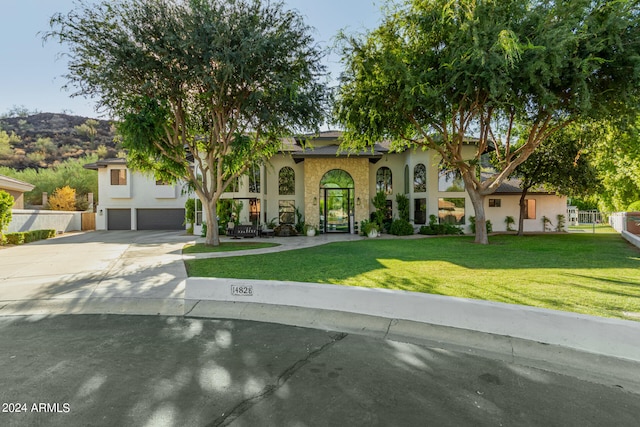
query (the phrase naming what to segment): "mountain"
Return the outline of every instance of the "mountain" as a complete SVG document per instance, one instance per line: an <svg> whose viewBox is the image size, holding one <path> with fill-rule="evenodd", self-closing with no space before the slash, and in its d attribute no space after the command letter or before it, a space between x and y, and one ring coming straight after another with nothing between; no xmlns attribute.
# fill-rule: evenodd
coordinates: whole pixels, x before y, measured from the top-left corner
<svg viewBox="0 0 640 427"><path fill-rule="evenodd" d="M22 117L8 117L0 118L0 131L5 131L9 135L16 134L10 141L11 151L6 147L0 150L0 166L6 166L19 170L27 168L48 168L68 159L75 158L80 158L90 154L98 153L102 158L115 157L117 153L116 143L114 142L115 132L111 121L106 120L90 119L85 117L54 113L41 113Z"/></svg>

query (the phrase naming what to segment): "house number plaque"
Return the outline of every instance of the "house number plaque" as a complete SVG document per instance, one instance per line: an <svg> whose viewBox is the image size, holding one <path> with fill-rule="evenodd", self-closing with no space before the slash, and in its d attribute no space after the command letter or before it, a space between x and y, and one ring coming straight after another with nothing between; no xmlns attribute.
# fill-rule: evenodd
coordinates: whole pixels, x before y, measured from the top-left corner
<svg viewBox="0 0 640 427"><path fill-rule="evenodd" d="M252 296L253 294L253 289L252 285L231 285L231 294L235 296Z"/></svg>

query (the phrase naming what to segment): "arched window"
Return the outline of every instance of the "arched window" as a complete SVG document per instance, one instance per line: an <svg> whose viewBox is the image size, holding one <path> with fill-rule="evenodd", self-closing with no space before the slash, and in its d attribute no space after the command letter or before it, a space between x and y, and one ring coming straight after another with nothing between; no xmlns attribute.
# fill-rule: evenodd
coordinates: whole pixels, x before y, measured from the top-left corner
<svg viewBox="0 0 640 427"><path fill-rule="evenodd" d="M295 195L295 171L290 167L286 166L281 168L279 172L279 195Z"/></svg>
<svg viewBox="0 0 640 427"><path fill-rule="evenodd" d="M414 192L426 192L426 168L424 164L417 164L414 168Z"/></svg>
<svg viewBox="0 0 640 427"><path fill-rule="evenodd" d="M382 191L389 195L392 194L392 174L391 170L387 167L382 167L377 170L376 176L376 191L378 192Z"/></svg>

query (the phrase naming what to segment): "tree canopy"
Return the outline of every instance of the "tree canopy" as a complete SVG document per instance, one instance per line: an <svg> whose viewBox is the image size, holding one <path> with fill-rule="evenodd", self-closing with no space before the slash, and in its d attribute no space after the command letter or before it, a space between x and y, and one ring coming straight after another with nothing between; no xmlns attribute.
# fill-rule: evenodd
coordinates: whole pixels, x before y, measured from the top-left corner
<svg viewBox="0 0 640 427"><path fill-rule="evenodd" d="M416 146L435 150L443 159L445 166L460 172L475 210L477 243L487 243L483 199L490 194L549 137L578 118L597 118L625 114L637 107L640 84L640 29L638 0L579 0L568 2L543 2L528 0L407 0L397 7L390 6L381 26L363 37L343 37L346 68L337 97L336 116L346 129L345 138L351 146L369 145L383 139L392 139L397 150ZM478 172L480 156L490 151L496 159L496 173L486 180ZM525 130L525 140L516 139L515 126Z"/></svg>
<svg viewBox="0 0 640 427"><path fill-rule="evenodd" d="M68 83L77 89L76 95L96 97L99 105L120 120L119 130L131 166L153 172L161 179L186 179L203 202L207 223L207 244L218 244L216 204L225 188L253 164L259 163L277 151L282 136L305 130L316 130L323 121L327 102L326 87L320 80L326 73L321 61L323 53L312 40L309 28L298 13L284 9L283 3L254 0L118 0L92 5L80 3L78 8L67 14L57 14L51 20L52 30L44 36L70 45ZM190 166L196 163L197 171Z"/></svg>

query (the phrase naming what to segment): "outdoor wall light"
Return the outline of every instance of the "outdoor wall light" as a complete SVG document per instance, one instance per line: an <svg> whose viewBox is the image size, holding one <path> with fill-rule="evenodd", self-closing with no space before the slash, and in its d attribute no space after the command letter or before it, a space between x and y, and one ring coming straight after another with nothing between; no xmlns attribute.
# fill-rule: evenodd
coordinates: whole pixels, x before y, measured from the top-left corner
<svg viewBox="0 0 640 427"><path fill-rule="evenodd" d="M102 216L103 216L103 209L100 209L99 211L99 215Z"/></svg>
<svg viewBox="0 0 640 427"><path fill-rule="evenodd" d="M361 201L360 197L358 197L356 202L357 206L361 206Z"/></svg>
<svg viewBox="0 0 640 427"><path fill-rule="evenodd" d="M313 200L313 205L316 206L317 204L317 197L314 197Z"/></svg>

